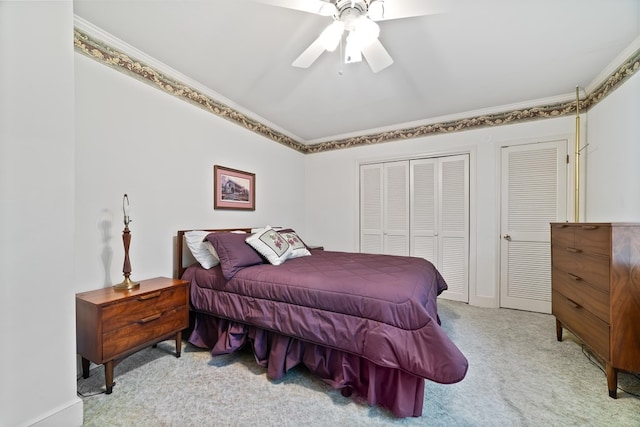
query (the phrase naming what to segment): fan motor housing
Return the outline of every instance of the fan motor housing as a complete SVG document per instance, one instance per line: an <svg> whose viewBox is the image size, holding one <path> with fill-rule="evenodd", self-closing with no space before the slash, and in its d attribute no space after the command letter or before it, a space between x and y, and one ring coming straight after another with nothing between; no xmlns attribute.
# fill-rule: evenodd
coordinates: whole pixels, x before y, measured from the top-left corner
<svg viewBox="0 0 640 427"><path fill-rule="evenodd" d="M354 2L352 7L352 0L336 0L336 7L338 10L337 16L338 16L340 20L357 18L362 15L365 15L368 9L369 1L365 0L358 0Z"/></svg>

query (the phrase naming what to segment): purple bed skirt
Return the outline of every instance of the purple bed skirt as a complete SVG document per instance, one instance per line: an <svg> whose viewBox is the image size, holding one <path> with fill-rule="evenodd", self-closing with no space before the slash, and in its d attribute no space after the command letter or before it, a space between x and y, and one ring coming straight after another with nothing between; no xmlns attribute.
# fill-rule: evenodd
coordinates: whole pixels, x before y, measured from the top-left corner
<svg viewBox="0 0 640 427"><path fill-rule="evenodd" d="M280 334L240 323L226 320L195 312L195 324L189 339L190 343L198 347L210 349L213 356L231 353L246 345L251 345L257 362L261 366L266 368L268 377L275 380L282 378L287 371L302 363L314 374L334 388L343 390L344 396L354 392L356 398L364 399L369 405L379 405L388 409L397 417L421 416L423 407L424 379L393 368L382 367L356 355L291 338Z"/></svg>

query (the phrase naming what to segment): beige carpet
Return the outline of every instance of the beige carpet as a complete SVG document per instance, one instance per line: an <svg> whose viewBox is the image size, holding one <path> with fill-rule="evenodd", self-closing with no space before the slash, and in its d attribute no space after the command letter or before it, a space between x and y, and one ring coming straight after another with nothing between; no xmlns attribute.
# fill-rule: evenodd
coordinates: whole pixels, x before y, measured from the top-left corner
<svg viewBox="0 0 640 427"><path fill-rule="evenodd" d="M83 397L86 426L234 426L257 425L369 426L390 425L425 426L640 426L640 380L637 375L619 374L618 400L608 398L605 373L585 353L577 340L567 331L563 342L556 342L554 316L504 309L483 309L440 299L439 308L444 328L469 360L469 372L462 382L452 385L441 385L426 381L423 417L396 419L388 411L346 398L301 368L289 372L282 381L268 381L264 370L256 365L251 354L244 352L212 358L208 352L186 345L180 359L173 356L174 344L168 341L130 356L115 368L116 385L111 395L100 394L104 389L103 367L92 369L91 378L78 380L78 391Z"/></svg>

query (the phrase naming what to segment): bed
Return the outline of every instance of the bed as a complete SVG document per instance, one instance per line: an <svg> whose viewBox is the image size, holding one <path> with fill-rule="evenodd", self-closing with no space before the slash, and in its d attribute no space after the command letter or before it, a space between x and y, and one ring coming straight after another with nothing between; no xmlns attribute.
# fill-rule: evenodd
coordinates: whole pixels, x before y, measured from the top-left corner
<svg viewBox="0 0 640 427"><path fill-rule="evenodd" d="M190 282L190 300L192 320L189 342L195 346L210 349L213 356L233 352L245 346L251 346L257 363L266 368L269 379L281 379L289 369L301 364L344 395L388 408L397 418L422 415L425 379L444 384L460 382L466 374L468 366L466 358L441 328L437 310L437 296L447 288L445 281L432 264L421 258L328 251L309 248L293 230L276 230L266 227L262 229L206 230L180 230L177 234L175 276Z"/></svg>

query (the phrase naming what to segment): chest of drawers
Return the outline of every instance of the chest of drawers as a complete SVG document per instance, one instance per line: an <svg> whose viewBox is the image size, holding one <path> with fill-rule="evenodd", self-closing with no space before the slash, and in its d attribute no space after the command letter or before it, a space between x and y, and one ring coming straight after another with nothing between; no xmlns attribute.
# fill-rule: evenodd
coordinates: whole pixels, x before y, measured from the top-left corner
<svg viewBox="0 0 640 427"><path fill-rule="evenodd" d="M617 395L617 371L640 372L640 224L618 223L551 223L552 277L552 312L556 319L556 332L558 341L562 341L562 328L568 329L584 343L605 364L609 394L614 399Z"/></svg>
<svg viewBox="0 0 640 427"><path fill-rule="evenodd" d="M170 338L175 338L176 354L180 358L181 350L182 330L188 327L188 282L170 278L156 278L142 281L139 288L127 291L116 290L112 287L76 294L76 320L77 352L82 358L83 378L89 377L89 362L104 365L107 395L112 392L113 382L113 371L115 364L128 355L148 346Z"/></svg>

